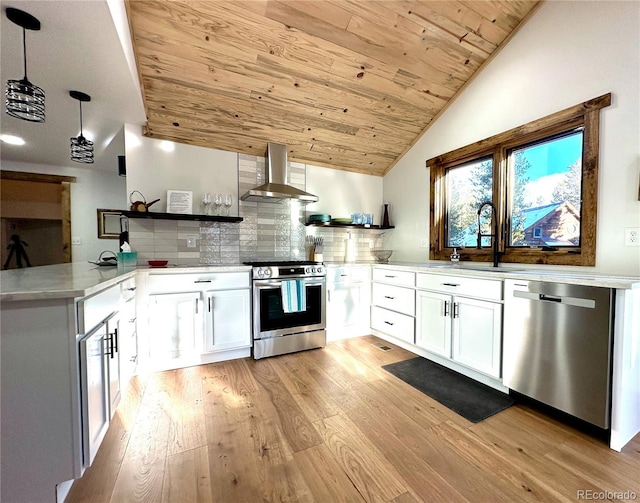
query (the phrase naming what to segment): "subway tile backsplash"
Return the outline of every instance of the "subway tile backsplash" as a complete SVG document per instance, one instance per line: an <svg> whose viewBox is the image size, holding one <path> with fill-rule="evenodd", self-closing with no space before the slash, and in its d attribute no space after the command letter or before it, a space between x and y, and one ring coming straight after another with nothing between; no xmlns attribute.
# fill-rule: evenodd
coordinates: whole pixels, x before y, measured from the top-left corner
<svg viewBox="0 0 640 503"><path fill-rule="evenodd" d="M138 252L138 264L145 265L147 260L165 259L174 264L185 265L208 264L232 265L251 260L309 260L312 251L311 236L322 237L324 241L323 257L326 262L344 260L344 242L349 231L356 242L356 261L369 261L374 259L370 252L373 247L382 247L382 231L353 229L323 228L303 225L306 218L304 205L294 200L284 200L277 203L238 201L238 215L244 219L241 223L208 222L173 220L129 219L129 236L132 249ZM265 158L238 154L238 195L242 195L248 190L265 182ZM306 191L306 165L290 161L289 166L289 184ZM195 248L188 246L189 237L195 237Z"/></svg>

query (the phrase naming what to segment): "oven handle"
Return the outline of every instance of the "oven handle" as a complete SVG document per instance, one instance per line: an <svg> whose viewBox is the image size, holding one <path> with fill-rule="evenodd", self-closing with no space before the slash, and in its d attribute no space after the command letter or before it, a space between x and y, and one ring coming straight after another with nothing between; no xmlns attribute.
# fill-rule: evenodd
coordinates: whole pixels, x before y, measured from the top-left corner
<svg viewBox="0 0 640 503"><path fill-rule="evenodd" d="M282 284L282 281L269 281L267 282L254 282L254 286L259 288L262 287L275 287L280 288ZM312 280L301 278L296 278L302 280L305 284L305 286L321 286L325 284L324 280L318 282L317 279Z"/></svg>

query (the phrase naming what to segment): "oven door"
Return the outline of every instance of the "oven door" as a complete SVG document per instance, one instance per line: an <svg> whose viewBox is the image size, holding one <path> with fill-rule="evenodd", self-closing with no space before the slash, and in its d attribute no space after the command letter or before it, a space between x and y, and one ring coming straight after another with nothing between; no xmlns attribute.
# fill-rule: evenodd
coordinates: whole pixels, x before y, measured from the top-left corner
<svg viewBox="0 0 640 503"><path fill-rule="evenodd" d="M300 312L284 313L281 289L282 280L273 280L255 281L253 286L254 330L254 339L260 339L276 337L291 334L325 329L326 324L325 303L325 278L290 278L302 280L305 284L306 296L306 310Z"/></svg>

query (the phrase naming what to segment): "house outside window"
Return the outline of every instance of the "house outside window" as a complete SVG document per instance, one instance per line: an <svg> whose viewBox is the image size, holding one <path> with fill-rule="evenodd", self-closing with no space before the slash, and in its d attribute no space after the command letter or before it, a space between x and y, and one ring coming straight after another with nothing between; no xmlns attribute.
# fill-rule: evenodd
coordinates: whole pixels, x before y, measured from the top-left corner
<svg viewBox="0 0 640 503"><path fill-rule="evenodd" d="M611 104L611 94L607 94L497 135L428 160L431 181L430 260L448 260L454 247L461 248L461 260L491 261L493 239L497 239L501 262L595 266L597 207L597 178L599 151L599 110ZM477 209L486 201L492 202L497 210L498 236L494 238L483 237L481 249L477 249L478 224ZM491 234L493 226L488 214L483 213L480 223L482 234Z"/></svg>
<svg viewBox="0 0 640 503"><path fill-rule="evenodd" d="M507 152L509 169L510 195L508 210L508 220L510 224L508 246L529 247L533 246L562 247L580 247L581 198L583 127L576 130L539 141Z"/></svg>

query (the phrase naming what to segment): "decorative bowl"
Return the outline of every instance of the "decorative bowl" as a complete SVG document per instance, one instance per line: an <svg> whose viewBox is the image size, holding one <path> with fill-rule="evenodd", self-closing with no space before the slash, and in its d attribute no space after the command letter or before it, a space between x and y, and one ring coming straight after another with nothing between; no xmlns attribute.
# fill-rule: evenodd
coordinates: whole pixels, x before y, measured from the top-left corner
<svg viewBox="0 0 640 503"><path fill-rule="evenodd" d="M377 262L384 263L388 262L389 259L393 252L393 250L387 250L375 249L371 252L373 253L375 257Z"/></svg>
<svg viewBox="0 0 640 503"><path fill-rule="evenodd" d="M168 260L149 260L147 261L150 267L164 267L168 264Z"/></svg>

